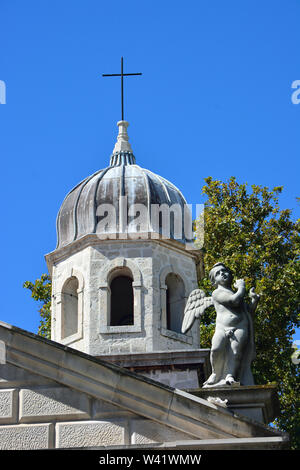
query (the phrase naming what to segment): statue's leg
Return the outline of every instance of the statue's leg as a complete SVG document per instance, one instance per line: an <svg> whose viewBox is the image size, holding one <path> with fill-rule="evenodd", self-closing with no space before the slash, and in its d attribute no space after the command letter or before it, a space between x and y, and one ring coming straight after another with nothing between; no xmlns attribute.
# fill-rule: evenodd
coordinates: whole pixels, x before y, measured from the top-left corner
<svg viewBox="0 0 300 470"><path fill-rule="evenodd" d="M225 351L227 343L227 339L225 335L224 330L219 328L220 329L216 329L214 335L212 339L210 358L212 373L208 380L204 384L210 385L219 382L222 378L223 373L225 356L226 356Z"/></svg>
<svg viewBox="0 0 300 470"><path fill-rule="evenodd" d="M243 351L244 351L247 339L247 331L243 328L238 328L234 330L233 334L229 336L230 342L229 355L228 359L227 378L230 383L230 376L235 380L231 380L232 384L235 381L239 381L239 373L241 366L241 362L243 359Z"/></svg>

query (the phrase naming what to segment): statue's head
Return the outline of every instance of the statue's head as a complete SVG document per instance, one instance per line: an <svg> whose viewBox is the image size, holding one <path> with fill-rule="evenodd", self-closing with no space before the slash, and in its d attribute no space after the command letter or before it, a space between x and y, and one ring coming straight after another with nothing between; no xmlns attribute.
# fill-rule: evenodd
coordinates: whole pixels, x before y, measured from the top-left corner
<svg viewBox="0 0 300 470"><path fill-rule="evenodd" d="M212 284L215 285L231 285L233 279L233 275L231 270L226 266L222 263L220 262L215 264L212 268L209 273L209 278Z"/></svg>

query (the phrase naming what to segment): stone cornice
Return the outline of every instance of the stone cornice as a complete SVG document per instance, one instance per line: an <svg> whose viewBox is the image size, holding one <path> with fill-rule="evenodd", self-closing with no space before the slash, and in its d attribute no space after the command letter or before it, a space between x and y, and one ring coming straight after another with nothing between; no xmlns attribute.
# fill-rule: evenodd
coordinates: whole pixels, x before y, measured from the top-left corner
<svg viewBox="0 0 300 470"><path fill-rule="evenodd" d="M111 234L105 239L101 238L95 234L88 234L79 239L75 240L66 246L57 249L45 255L45 257L50 275L51 275L53 265L67 258L73 254L90 246L93 246L118 243L156 243L169 248L177 252L183 253L187 256L194 259L198 263L201 259L202 254L201 250L191 250L187 249L186 245L173 239L151 238L144 237L145 234L139 234L141 238L116 238L121 234Z"/></svg>
<svg viewBox="0 0 300 470"><path fill-rule="evenodd" d="M262 437L240 438L218 439L209 439L195 440L145 444L122 445L117 447L118 451L122 450L139 451L143 451L143 452L152 450L169 451L187 450L192 451L205 451L209 450L213 451L218 450L289 450L289 443L286 437L278 436L276 437ZM100 447L90 447L89 450L106 450L104 451L116 450L116 446L102 446ZM74 449L78 450L83 450L87 449L82 447Z"/></svg>
<svg viewBox="0 0 300 470"><path fill-rule="evenodd" d="M208 368L210 363L209 358L210 349L183 349L185 350L160 351L141 353L125 353L97 356L98 359L107 361L118 365L122 367L132 367L134 366L139 367L157 365L198 364L202 363Z"/></svg>

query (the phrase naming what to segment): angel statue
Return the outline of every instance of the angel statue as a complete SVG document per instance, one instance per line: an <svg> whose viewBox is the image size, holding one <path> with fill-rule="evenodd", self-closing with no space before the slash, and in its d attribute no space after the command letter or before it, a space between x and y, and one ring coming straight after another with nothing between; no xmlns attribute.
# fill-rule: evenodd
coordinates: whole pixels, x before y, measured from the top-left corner
<svg viewBox="0 0 300 470"><path fill-rule="evenodd" d="M193 290L190 294L185 308L182 326L182 333L187 333L195 322L209 306L213 305L216 311L216 326L212 340L210 358L212 373L202 387L211 387L227 385L254 385L251 369L251 364L255 356L255 351L253 327L253 315L256 309L260 296L254 292L254 287L249 291L250 303L246 304L244 299L245 293L245 282L241 278L234 283L235 292L231 287L233 279L232 271L222 263L216 263L209 273L209 278L213 285L217 286L210 297L206 297L204 292L200 289Z"/></svg>

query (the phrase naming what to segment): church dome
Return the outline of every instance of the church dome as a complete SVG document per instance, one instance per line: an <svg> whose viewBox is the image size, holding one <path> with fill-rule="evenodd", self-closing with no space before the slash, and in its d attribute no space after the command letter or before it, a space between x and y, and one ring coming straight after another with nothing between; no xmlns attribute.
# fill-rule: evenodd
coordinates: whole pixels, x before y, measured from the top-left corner
<svg viewBox="0 0 300 470"><path fill-rule="evenodd" d="M61 248L89 234L96 234L104 238L124 231L124 212L122 216L122 208L125 204L126 222L129 232L149 232L162 233L162 215L157 219L157 207L174 208L170 211L171 217L169 230L167 226L167 238L175 239L183 243L187 242L184 228L184 224L189 216L185 199L180 190L164 178L152 172L137 165L128 138L127 132L128 122L124 121L118 121L119 135L108 167L100 170L86 178L71 190L64 199L57 217L57 248Z"/></svg>

